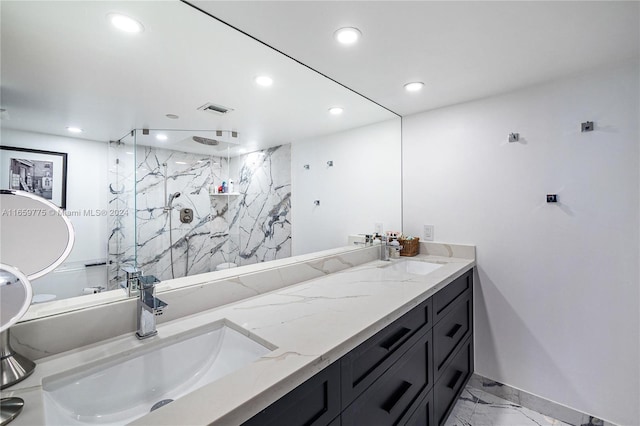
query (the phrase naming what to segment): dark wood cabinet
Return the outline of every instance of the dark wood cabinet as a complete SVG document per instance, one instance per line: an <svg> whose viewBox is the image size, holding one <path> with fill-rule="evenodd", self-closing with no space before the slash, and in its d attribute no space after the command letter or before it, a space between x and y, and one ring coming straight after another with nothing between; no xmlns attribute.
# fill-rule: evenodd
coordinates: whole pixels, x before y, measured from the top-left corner
<svg viewBox="0 0 640 426"><path fill-rule="evenodd" d="M456 303L452 308L449 313L436 324L433 329L434 339L434 367L436 379L439 377L449 359L456 349L459 348L461 342L467 339L471 333L472 325L472 301L470 293L465 293L467 295Z"/></svg>
<svg viewBox="0 0 640 426"><path fill-rule="evenodd" d="M439 322L443 317L449 313L456 301L468 292L472 292L473 273L473 269L468 271L440 290L433 296L434 322L435 323Z"/></svg>
<svg viewBox="0 0 640 426"><path fill-rule="evenodd" d="M289 393L246 422L244 426L324 426L329 424L339 426L339 417L336 423L331 423L340 413L340 371L339 362L335 362Z"/></svg>
<svg viewBox="0 0 640 426"><path fill-rule="evenodd" d="M459 396L473 371L473 345L470 336L463 344L444 369L434 388L434 412L436 421L436 425L440 426L445 423Z"/></svg>
<svg viewBox="0 0 640 426"><path fill-rule="evenodd" d="M342 401L343 408L347 406L376 380L385 371L401 357L407 349L414 345L423 334L431 328L431 299L428 299L381 331L351 351L341 359Z"/></svg>
<svg viewBox="0 0 640 426"><path fill-rule="evenodd" d="M415 406L414 410L408 417L405 422L400 424L400 426L434 426L433 397L433 390L430 390Z"/></svg>
<svg viewBox="0 0 640 426"><path fill-rule="evenodd" d="M358 426L362 425L373 426L442 426L446 420L473 371L473 269L459 277L422 303L304 383L246 422L244 426Z"/></svg>
<svg viewBox="0 0 640 426"><path fill-rule="evenodd" d="M432 335L430 329L426 334L422 334L419 340L390 368L371 386L360 395L342 414L342 426L371 425L398 425L402 419L411 413L412 404L424 395L433 385L431 366L431 349Z"/></svg>

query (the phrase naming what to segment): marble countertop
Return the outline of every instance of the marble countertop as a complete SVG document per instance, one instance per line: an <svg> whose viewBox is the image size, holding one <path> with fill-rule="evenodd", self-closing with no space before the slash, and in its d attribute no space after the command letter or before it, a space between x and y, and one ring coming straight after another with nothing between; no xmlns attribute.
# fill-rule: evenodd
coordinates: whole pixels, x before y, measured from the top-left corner
<svg viewBox="0 0 640 426"><path fill-rule="evenodd" d="M159 325L157 337L141 342L132 334L118 337L39 360L32 376L2 392L2 396L19 396L25 400L24 412L12 423L16 426L45 424L41 385L42 379L85 364L93 364L120 356L124 356L145 346L178 340L183 333L220 321L236 324L246 330L246 334L267 342L276 349L251 364L193 392L135 421L134 425L201 425L208 424L231 425L242 423L335 361L467 271L475 265L475 247L438 244L426 244L421 255L410 259L443 264L440 268L426 275L413 275L388 269L391 263L406 260L375 261L325 276Z"/></svg>

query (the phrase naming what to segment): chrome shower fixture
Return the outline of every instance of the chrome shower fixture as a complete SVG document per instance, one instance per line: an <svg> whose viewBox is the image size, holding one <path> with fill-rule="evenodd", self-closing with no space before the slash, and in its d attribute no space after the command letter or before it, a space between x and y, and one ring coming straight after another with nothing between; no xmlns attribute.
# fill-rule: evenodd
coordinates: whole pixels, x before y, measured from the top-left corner
<svg viewBox="0 0 640 426"><path fill-rule="evenodd" d="M172 194L171 194L169 198L168 205L168 207L171 207L174 200L176 198L180 197L181 193L180 192L176 192Z"/></svg>
<svg viewBox="0 0 640 426"><path fill-rule="evenodd" d="M196 142L205 145L214 146L219 145L220 142L218 140L197 136L193 136L192 139Z"/></svg>

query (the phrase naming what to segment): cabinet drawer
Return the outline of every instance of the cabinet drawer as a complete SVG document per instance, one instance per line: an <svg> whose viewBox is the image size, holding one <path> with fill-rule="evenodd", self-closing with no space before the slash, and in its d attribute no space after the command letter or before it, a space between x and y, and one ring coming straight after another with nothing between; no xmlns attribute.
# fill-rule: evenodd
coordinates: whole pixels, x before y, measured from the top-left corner
<svg viewBox="0 0 640 426"><path fill-rule="evenodd" d="M437 292L433 297L434 323L436 323L448 313L452 306L459 298L464 297L465 291L471 291L473 280L473 268Z"/></svg>
<svg viewBox="0 0 640 426"><path fill-rule="evenodd" d="M415 407L413 403L425 394L427 389L432 386L432 377L430 369L431 345L431 330L421 337L417 343L407 351L403 357L386 372L342 413L342 426L377 425L400 425L402 419L407 417Z"/></svg>
<svg viewBox="0 0 640 426"><path fill-rule="evenodd" d="M429 391L427 395L422 399L418 403L415 410L404 420L399 424L402 426L434 426L433 419L433 391Z"/></svg>
<svg viewBox="0 0 640 426"><path fill-rule="evenodd" d="M342 373L342 406L345 407L367 388L403 354L408 348L416 343L422 333L431 327L431 299L428 299L399 319L363 343L343 357L341 361Z"/></svg>
<svg viewBox="0 0 640 426"><path fill-rule="evenodd" d="M433 327L434 345L434 373L437 380L448 361L450 356L454 353L460 343L468 337L472 328L472 300L469 294L464 299L460 300L454 305L449 313L439 322Z"/></svg>
<svg viewBox="0 0 640 426"><path fill-rule="evenodd" d="M331 365L259 413L243 424L243 426L326 426L340 414L340 374L339 363L337 362ZM330 425L339 425L339 419Z"/></svg>
<svg viewBox="0 0 640 426"><path fill-rule="evenodd" d="M470 337L455 355L451 362L447 365L438 380L434 386L434 412L437 426L442 426L445 422L458 397L473 371L473 361L472 338Z"/></svg>

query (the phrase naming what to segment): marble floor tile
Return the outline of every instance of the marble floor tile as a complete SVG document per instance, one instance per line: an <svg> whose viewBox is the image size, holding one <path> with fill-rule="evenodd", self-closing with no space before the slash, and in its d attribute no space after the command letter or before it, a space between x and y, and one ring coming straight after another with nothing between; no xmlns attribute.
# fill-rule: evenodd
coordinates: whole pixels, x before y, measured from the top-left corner
<svg viewBox="0 0 640 426"><path fill-rule="evenodd" d="M467 386L458 400L445 426L533 426L552 425L563 426L567 424L558 420L551 418L506 400L477 389Z"/></svg>

